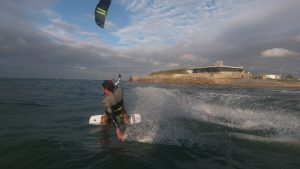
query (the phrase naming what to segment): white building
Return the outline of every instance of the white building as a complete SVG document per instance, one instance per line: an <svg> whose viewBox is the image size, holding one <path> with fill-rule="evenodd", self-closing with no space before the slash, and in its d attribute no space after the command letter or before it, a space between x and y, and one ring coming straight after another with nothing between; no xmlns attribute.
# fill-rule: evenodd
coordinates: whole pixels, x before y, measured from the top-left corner
<svg viewBox="0 0 300 169"><path fill-rule="evenodd" d="M271 74L266 74L258 76L258 79L264 79L277 80L281 80L281 78L282 80L281 75Z"/></svg>

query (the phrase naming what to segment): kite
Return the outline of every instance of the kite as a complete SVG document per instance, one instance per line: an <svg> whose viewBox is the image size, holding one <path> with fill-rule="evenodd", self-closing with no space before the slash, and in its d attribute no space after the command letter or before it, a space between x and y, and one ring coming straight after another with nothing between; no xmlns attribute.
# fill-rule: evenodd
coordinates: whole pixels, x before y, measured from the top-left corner
<svg viewBox="0 0 300 169"><path fill-rule="evenodd" d="M108 10L111 3L111 0L100 0L96 7L95 12L95 20L98 26L101 26L99 27L104 28L105 21Z"/></svg>

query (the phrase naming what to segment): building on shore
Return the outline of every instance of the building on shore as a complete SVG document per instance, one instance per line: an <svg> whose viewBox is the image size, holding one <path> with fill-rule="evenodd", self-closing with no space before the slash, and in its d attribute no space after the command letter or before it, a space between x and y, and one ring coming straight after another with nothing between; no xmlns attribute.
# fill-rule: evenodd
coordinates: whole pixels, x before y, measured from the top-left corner
<svg viewBox="0 0 300 169"><path fill-rule="evenodd" d="M251 73L246 71L243 67L236 67L230 66L219 65L215 66L199 67L195 67L187 69L187 72L190 74L200 74L214 78L226 78L243 79L248 79L252 78L252 74Z"/></svg>
<svg viewBox="0 0 300 169"><path fill-rule="evenodd" d="M282 78L282 76L281 75L273 74L261 74L263 75L258 75L252 78L256 79L271 80L281 80Z"/></svg>

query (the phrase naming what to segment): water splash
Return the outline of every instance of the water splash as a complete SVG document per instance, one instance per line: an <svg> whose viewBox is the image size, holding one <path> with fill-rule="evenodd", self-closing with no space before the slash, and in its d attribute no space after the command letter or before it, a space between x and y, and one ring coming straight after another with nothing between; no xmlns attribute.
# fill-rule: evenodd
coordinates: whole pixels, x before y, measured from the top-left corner
<svg viewBox="0 0 300 169"><path fill-rule="evenodd" d="M228 138L227 128L239 130L246 133L250 131L263 131L268 133L268 135L293 135L299 138L300 132L300 122L298 118L289 112L268 108L266 109L244 108L240 102L251 100L252 104L265 104L263 103L255 103L260 101L261 97L242 94L206 93L205 92L185 93L177 89L169 89L154 87L139 87L132 89L132 100L137 100L132 111L141 113L143 119L141 124L128 127L126 131L127 139L141 142L152 143L158 143L176 145L182 145L183 142L193 144L207 141L202 137L222 137L221 139ZM217 98L217 103L211 102Z"/></svg>

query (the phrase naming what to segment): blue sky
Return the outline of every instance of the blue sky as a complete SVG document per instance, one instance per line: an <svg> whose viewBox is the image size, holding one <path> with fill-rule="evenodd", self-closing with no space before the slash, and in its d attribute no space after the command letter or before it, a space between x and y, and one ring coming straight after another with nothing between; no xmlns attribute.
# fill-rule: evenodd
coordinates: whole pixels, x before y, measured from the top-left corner
<svg viewBox="0 0 300 169"><path fill-rule="evenodd" d="M108 78L117 74L117 62L119 61L119 71L126 77L133 75L142 75L159 70L212 65L221 59L225 65L236 66L243 66L248 70L254 73L279 73L280 68L284 74L292 74L300 77L299 59L300 55L300 25L299 21L300 11L300 1L294 0L188 0L181 1L175 0L112 0L104 30L97 26L94 21L94 10L99 0L74 1L70 0L29 0L25 1L3 1L0 5L0 21L5 24L0 24L0 77L36 77L59 78L100 79Z"/></svg>
<svg viewBox="0 0 300 169"><path fill-rule="evenodd" d="M61 19L69 23L80 26L84 31L89 32L94 32L99 34L103 38L106 43L110 43L113 45L117 45L119 39L113 35L109 30L111 27L111 23L117 24L114 26L123 27L128 25L129 20L128 18L129 16L127 11L116 1L112 1L109 14L107 16L107 24L108 29L102 29L97 26L94 21L94 13L95 7L99 0L89 0L84 2L80 1L65 0L56 2L52 10L56 13L60 15Z"/></svg>

